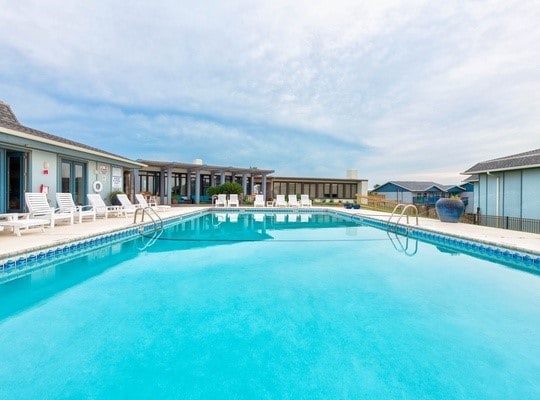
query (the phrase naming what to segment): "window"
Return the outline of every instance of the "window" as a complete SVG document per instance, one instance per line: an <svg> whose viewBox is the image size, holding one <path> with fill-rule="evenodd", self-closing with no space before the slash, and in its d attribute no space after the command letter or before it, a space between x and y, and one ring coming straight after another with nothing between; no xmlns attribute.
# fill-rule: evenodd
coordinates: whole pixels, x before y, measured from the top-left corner
<svg viewBox="0 0 540 400"><path fill-rule="evenodd" d="M61 165L61 192L66 193L71 193L74 201L77 205L81 205L85 204L85 183L86 179L85 174L86 169L84 163L70 160L62 160Z"/></svg>

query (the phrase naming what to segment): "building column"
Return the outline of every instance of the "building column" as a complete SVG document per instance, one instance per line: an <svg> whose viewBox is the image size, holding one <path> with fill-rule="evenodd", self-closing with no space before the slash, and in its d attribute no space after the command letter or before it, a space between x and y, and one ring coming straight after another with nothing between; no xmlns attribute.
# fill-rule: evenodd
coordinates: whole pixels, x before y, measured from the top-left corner
<svg viewBox="0 0 540 400"><path fill-rule="evenodd" d="M195 175L195 204L199 204L200 202L200 188L201 190L200 184L201 186L200 177L200 171L201 170L197 169Z"/></svg>
<svg viewBox="0 0 540 400"><path fill-rule="evenodd" d="M247 193L247 176L244 172L242 175L242 185L244 197Z"/></svg>
<svg viewBox="0 0 540 400"><path fill-rule="evenodd" d="M167 194L166 192L167 198L167 204L170 205L172 204L172 169L169 165L167 168ZM160 203L164 205L164 195L163 190L160 195L161 199Z"/></svg>
<svg viewBox="0 0 540 400"><path fill-rule="evenodd" d="M220 184L224 184L225 182L225 171L221 171L220 178Z"/></svg>
<svg viewBox="0 0 540 400"><path fill-rule="evenodd" d="M267 198L267 177L265 173L264 175L263 173L261 182L263 197L265 200L266 202Z"/></svg>
<svg viewBox="0 0 540 400"><path fill-rule="evenodd" d="M140 193L140 182L139 173L139 169L137 168L138 169L133 169L133 177L134 181L133 184L134 192L136 193Z"/></svg>
<svg viewBox="0 0 540 400"><path fill-rule="evenodd" d="M191 171L189 170L187 171L186 180L186 195L188 199L191 199Z"/></svg>
<svg viewBox="0 0 540 400"><path fill-rule="evenodd" d="M255 176L252 174L251 174L250 189L251 194L256 194L254 193L255 185Z"/></svg>

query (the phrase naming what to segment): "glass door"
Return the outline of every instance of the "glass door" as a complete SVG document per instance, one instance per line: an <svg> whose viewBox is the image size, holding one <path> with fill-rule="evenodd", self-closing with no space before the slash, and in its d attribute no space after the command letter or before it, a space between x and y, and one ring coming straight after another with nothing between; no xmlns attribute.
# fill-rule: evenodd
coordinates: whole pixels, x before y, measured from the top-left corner
<svg viewBox="0 0 540 400"><path fill-rule="evenodd" d="M80 205L85 205L85 189L86 185L85 166L83 163L69 160L62 160L61 192L66 193L71 193L75 204Z"/></svg>
<svg viewBox="0 0 540 400"><path fill-rule="evenodd" d="M7 200L6 208L7 212L23 212L24 208L24 191L26 170L25 165L25 159L26 161L25 153L9 151L6 154L6 163L7 191L6 202Z"/></svg>

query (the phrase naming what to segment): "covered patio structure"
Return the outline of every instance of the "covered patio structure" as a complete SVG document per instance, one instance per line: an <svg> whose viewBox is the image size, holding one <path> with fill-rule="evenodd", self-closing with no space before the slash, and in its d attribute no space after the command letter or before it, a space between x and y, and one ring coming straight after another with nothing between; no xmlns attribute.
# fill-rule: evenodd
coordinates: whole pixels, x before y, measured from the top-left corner
<svg viewBox="0 0 540 400"><path fill-rule="evenodd" d="M203 202L211 202L207 195L207 188L229 182L239 182L242 186L244 195L258 194L262 193L266 200L267 192L267 176L275 172L272 170L265 170L254 167L245 168L225 166L204 165L201 160L196 160L192 163L143 160L137 160L147 166L134 171L134 187L135 193L146 192L159 197L161 204L172 204L173 195L180 197L180 202L188 202L196 204ZM256 185L256 180L262 184Z"/></svg>

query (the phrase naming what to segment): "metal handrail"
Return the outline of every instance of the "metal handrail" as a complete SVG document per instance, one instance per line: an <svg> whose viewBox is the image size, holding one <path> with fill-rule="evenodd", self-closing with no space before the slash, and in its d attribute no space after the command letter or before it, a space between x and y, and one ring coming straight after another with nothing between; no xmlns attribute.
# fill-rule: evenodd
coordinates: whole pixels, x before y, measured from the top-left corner
<svg viewBox="0 0 540 400"><path fill-rule="evenodd" d="M407 220L407 224L409 224L409 215L404 213L409 209L415 210L414 211L414 213L416 217L416 225L418 225L418 210L416 206L412 204L399 204L394 207L394 208L387 222L387 227L389 226L391 221L394 216L399 210L400 209L402 209L400 214L397 220L394 225L397 227L398 226L400 221L404 214L406 215Z"/></svg>
<svg viewBox="0 0 540 400"><path fill-rule="evenodd" d="M137 222L137 216L140 210L142 214L141 222L144 222L144 216L147 215L152 220L154 227L154 231L163 230L163 221L162 219L152 207L146 207L142 208L139 208L135 210L133 223L136 224ZM159 222L159 228L157 225Z"/></svg>

